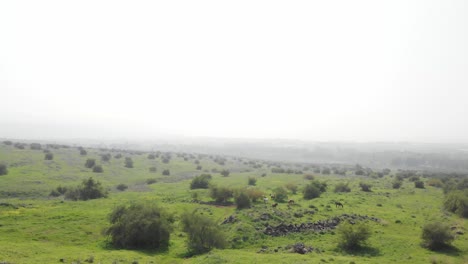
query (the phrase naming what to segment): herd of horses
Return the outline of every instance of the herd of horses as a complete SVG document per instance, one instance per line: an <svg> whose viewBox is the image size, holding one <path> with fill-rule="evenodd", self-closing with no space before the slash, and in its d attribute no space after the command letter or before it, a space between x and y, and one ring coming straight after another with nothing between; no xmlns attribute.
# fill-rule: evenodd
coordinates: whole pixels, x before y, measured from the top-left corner
<svg viewBox="0 0 468 264"><path fill-rule="evenodd" d="M337 208L339 207L344 208L344 207L343 203L339 202L340 201L335 201L335 207ZM263 200L265 204L267 204L269 200L269 198L265 196L263 196ZM295 201L291 199L288 202L288 207L290 207L290 205L295 204ZM273 203L271 206L274 208L276 208L278 205L278 203ZM271 194L270 193L270 198L273 199L275 198L275 195Z"/></svg>

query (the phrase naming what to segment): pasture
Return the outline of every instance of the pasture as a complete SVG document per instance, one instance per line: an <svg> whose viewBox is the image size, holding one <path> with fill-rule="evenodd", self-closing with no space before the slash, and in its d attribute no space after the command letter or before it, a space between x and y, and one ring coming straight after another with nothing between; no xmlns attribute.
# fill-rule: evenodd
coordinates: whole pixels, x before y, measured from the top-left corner
<svg viewBox="0 0 468 264"><path fill-rule="evenodd" d="M45 160L43 150L19 149L11 145L0 144L0 161L8 165L8 174L0 176L0 263L257 263L468 263L468 225L465 219L442 210L444 195L441 189L426 185L425 189L415 188L414 183L405 179L401 188L393 190L394 173L381 177L357 176L349 172L344 175L314 173L313 168L319 165L295 164L275 164L269 161L251 160L239 157L225 157L185 153L157 153L154 159L147 157L150 153L102 149L86 149L87 155L81 155L77 147L52 147L48 150L53 153L53 160ZM160 205L176 216L168 250L128 250L112 248L102 231L109 226L108 214L117 206L129 204L136 201L143 201ZM297 225L327 221L344 215L366 223L371 229L372 233L366 247L358 251L348 252L338 248L338 237L334 229L320 231L306 230L275 236L264 233L267 228L282 225ZM215 249L206 254L191 256L187 254L186 242L187 236L182 230L179 217L183 212L194 210L216 221L225 233L229 246L224 249ZM262 198L252 204L251 208L238 210L235 205L225 205L213 204L209 189L189 189L192 178L203 173L212 174L211 184L237 189L255 188L263 192L268 199L266 204ZM435 252L421 247L421 232L423 225L432 220L443 221L459 231L450 250ZM99 181L109 192L109 197L84 201L69 201L62 196L52 197L48 194L58 186L76 186L89 177ZM304 200L301 189L311 181L304 174L313 174L315 179L327 184L328 189L317 198ZM273 201L269 195L277 188L288 184L298 186L297 194L289 191L286 202L281 202L273 209ZM103 173L96 173L83 165L92 157L103 169ZM306 254L292 253L293 244L302 243L313 250ZM339 183L349 183L350 192L336 193L332 190ZM291 169L291 173L272 173L271 169L278 166ZM363 192L359 185L362 181L372 185L372 192ZM133 168L125 167L125 156L133 160ZM129 187L124 191L116 190L117 184L124 184ZM101 155L111 153L110 161L102 161ZM249 177L256 177L255 186L248 186ZM219 173L225 169L231 171L227 177ZM163 175L163 170L169 170L171 175ZM166 164L162 158L171 156ZM149 167L155 167L156 171L151 172ZM294 200L294 204L288 204L288 200ZM335 206L336 201L344 206Z"/></svg>

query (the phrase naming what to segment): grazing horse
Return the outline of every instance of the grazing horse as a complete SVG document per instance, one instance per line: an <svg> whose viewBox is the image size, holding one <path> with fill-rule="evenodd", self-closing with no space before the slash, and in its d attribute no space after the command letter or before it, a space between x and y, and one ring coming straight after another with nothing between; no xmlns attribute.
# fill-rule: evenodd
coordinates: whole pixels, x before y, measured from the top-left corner
<svg viewBox="0 0 468 264"><path fill-rule="evenodd" d="M271 207L276 208L278 205L278 203L275 203L271 205L273 206Z"/></svg>
<svg viewBox="0 0 468 264"><path fill-rule="evenodd" d="M338 207L339 207L343 208L343 204L340 202L335 202L336 209Z"/></svg>
<svg viewBox="0 0 468 264"><path fill-rule="evenodd" d="M263 200L265 204L267 203L269 199L267 197L263 197Z"/></svg>
<svg viewBox="0 0 468 264"><path fill-rule="evenodd" d="M294 204L295 202L295 201L291 199L291 200L288 201L288 204Z"/></svg>

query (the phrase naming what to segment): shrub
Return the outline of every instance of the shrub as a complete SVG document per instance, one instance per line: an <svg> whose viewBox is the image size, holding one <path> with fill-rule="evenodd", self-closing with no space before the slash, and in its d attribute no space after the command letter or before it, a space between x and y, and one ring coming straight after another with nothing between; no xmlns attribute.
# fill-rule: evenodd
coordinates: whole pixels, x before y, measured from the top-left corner
<svg viewBox="0 0 468 264"><path fill-rule="evenodd" d="M439 222L434 222L426 224L423 228L422 233L422 237L423 241L422 245L427 248L431 250L438 250L450 245L454 238L454 237L451 233L450 227L446 224Z"/></svg>
<svg viewBox="0 0 468 264"><path fill-rule="evenodd" d="M11 141L7 140L2 142L4 143L3 144L7 145L11 145L14 143Z"/></svg>
<svg viewBox="0 0 468 264"><path fill-rule="evenodd" d="M335 187L334 191L335 193L342 192L350 192L351 190L348 183L344 184L346 183L338 183Z"/></svg>
<svg viewBox="0 0 468 264"><path fill-rule="evenodd" d="M424 182L420 180L418 180L414 182L415 188L419 188L423 189L425 188L424 186Z"/></svg>
<svg viewBox="0 0 468 264"><path fill-rule="evenodd" d="M154 159L157 157L153 154L150 154L146 157L149 159Z"/></svg>
<svg viewBox="0 0 468 264"><path fill-rule="evenodd" d="M403 182L400 180L396 179L392 184L393 189L399 189L402 185Z"/></svg>
<svg viewBox="0 0 468 264"><path fill-rule="evenodd" d="M21 143L16 143L15 142L14 147L20 149L24 149L25 148L25 144Z"/></svg>
<svg viewBox="0 0 468 264"><path fill-rule="evenodd" d="M202 166L200 165L199 164L196 168L196 170L202 170Z"/></svg>
<svg viewBox="0 0 468 264"><path fill-rule="evenodd" d="M257 181L258 180L254 177L248 177L248 185L255 186Z"/></svg>
<svg viewBox="0 0 468 264"><path fill-rule="evenodd" d="M3 175L7 175L8 173L7 165L2 163L0 163L0 176Z"/></svg>
<svg viewBox="0 0 468 264"><path fill-rule="evenodd" d="M103 169L101 165L95 165L93 168L93 172L98 173L102 173L103 171Z"/></svg>
<svg viewBox="0 0 468 264"><path fill-rule="evenodd" d="M359 185L362 191L367 192L371 192L371 188L372 186L370 184L361 182Z"/></svg>
<svg viewBox="0 0 468 264"><path fill-rule="evenodd" d="M163 157L162 160L162 162L166 164L170 162L170 158L168 157Z"/></svg>
<svg viewBox="0 0 468 264"><path fill-rule="evenodd" d="M346 222L341 224L340 225L337 230L338 235L339 239L339 243L338 246L343 249L348 250L353 250L358 249L364 245L366 241L371 235L371 231L369 227L363 223L351 224Z"/></svg>
<svg viewBox="0 0 468 264"><path fill-rule="evenodd" d="M190 185L190 189L208 189L209 187L209 183L212 178L213 177L209 174L201 174L201 175L194 177Z"/></svg>
<svg viewBox="0 0 468 264"><path fill-rule="evenodd" d="M230 172L229 170L225 169L224 169L220 172L222 176L227 177L229 176Z"/></svg>
<svg viewBox="0 0 468 264"><path fill-rule="evenodd" d="M95 163L96 165L95 159L88 158L85 163L85 167L87 168L91 168L95 166Z"/></svg>
<svg viewBox="0 0 468 264"><path fill-rule="evenodd" d="M427 185L432 186L438 188L442 188L444 186L443 182L439 179L437 179L433 178L433 179L428 180Z"/></svg>
<svg viewBox="0 0 468 264"><path fill-rule="evenodd" d="M128 157L126 157L125 160L125 167L128 168L133 168L133 162L132 158Z"/></svg>
<svg viewBox="0 0 468 264"><path fill-rule="evenodd" d="M109 153L105 154L103 154L101 155L101 159L103 162L107 162L110 161L111 157L111 154Z"/></svg>
<svg viewBox="0 0 468 264"><path fill-rule="evenodd" d="M162 171L162 175L167 176L171 175L170 174L170 170L168 169L166 169Z"/></svg>
<svg viewBox="0 0 468 264"><path fill-rule="evenodd" d="M245 191L247 195L252 201L253 202L255 202L260 199L263 198L264 194L265 193L256 188L247 188Z"/></svg>
<svg viewBox="0 0 468 264"><path fill-rule="evenodd" d="M119 153L115 155L114 156L115 159L119 159L122 158L122 154Z"/></svg>
<svg viewBox="0 0 468 264"><path fill-rule="evenodd" d="M306 174L303 176L305 180L314 180L315 176L311 174Z"/></svg>
<svg viewBox="0 0 468 264"><path fill-rule="evenodd" d="M311 184L306 185L303 190L303 195L304 199L308 200L319 197L321 193L320 189L315 185L311 183Z"/></svg>
<svg viewBox="0 0 468 264"><path fill-rule="evenodd" d="M46 161L47 160L53 160L53 156L54 157L52 153L46 153L44 157Z"/></svg>
<svg viewBox="0 0 468 264"><path fill-rule="evenodd" d="M288 194L287 190L283 187L278 187L273 190L274 198L274 200L277 202L285 202L288 198Z"/></svg>
<svg viewBox="0 0 468 264"><path fill-rule="evenodd" d="M33 150L40 150L42 149L42 145L39 143L31 143L30 145L30 149Z"/></svg>
<svg viewBox="0 0 468 264"><path fill-rule="evenodd" d="M95 181L91 176L88 180L83 180L82 184L78 186L75 188L70 188L66 191L65 196L65 198L72 200L85 200L96 199L104 197L107 197L107 193L104 189L99 181Z"/></svg>
<svg viewBox="0 0 468 264"><path fill-rule="evenodd" d="M157 168L153 166L149 168L149 172L154 173L157 171Z"/></svg>
<svg viewBox="0 0 468 264"><path fill-rule="evenodd" d="M168 248L173 219L166 211L154 204L133 204L129 206L117 206L109 215L109 219L111 226L104 232L110 236L112 245L118 248L133 249L163 249Z"/></svg>
<svg viewBox="0 0 468 264"><path fill-rule="evenodd" d="M448 193L444 202L444 207L449 211L455 213L460 216L463 217L468 218L468 190L463 191L457 190L456 191L452 191Z"/></svg>
<svg viewBox="0 0 468 264"><path fill-rule="evenodd" d="M156 183L157 181L158 180L154 178L150 178L146 180L146 184L150 185Z"/></svg>
<svg viewBox="0 0 468 264"><path fill-rule="evenodd" d="M238 209L250 208L251 206L251 202L248 196L245 192L241 191L236 195L235 200L235 202L237 206L237 210Z"/></svg>
<svg viewBox="0 0 468 264"><path fill-rule="evenodd" d="M116 187L116 189L120 191L124 191L124 190L128 189L128 185L121 183L122 184L118 184Z"/></svg>
<svg viewBox="0 0 468 264"><path fill-rule="evenodd" d="M227 202L228 200L229 199L233 197L233 190L227 187L220 187L213 185L211 186L210 187L210 194L211 198L215 199L216 202Z"/></svg>
<svg viewBox="0 0 468 264"><path fill-rule="evenodd" d="M87 151L84 149L80 149L80 155L84 156L87 155Z"/></svg>
<svg viewBox="0 0 468 264"><path fill-rule="evenodd" d="M292 194L296 194L298 189L298 188L297 184L293 183L287 183L285 186L285 188L292 192Z"/></svg>
<svg viewBox="0 0 468 264"><path fill-rule="evenodd" d="M183 231L188 234L187 246L191 254L200 254L208 252L214 248L225 248L227 244L225 237L225 235L214 221L209 218L199 214L195 212L189 213L187 212L183 214L181 218L181 222L183 227Z"/></svg>
<svg viewBox="0 0 468 264"><path fill-rule="evenodd" d="M331 170L328 168L324 168L321 170L321 174L327 175L331 173Z"/></svg>

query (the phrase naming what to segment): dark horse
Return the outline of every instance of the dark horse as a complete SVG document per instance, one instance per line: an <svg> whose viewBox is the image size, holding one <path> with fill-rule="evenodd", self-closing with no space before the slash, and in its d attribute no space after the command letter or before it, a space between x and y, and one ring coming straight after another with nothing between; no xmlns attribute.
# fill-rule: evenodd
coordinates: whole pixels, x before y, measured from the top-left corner
<svg viewBox="0 0 468 264"><path fill-rule="evenodd" d="M276 208L278 205L278 203L275 203L271 205L273 206L271 207Z"/></svg>
<svg viewBox="0 0 468 264"><path fill-rule="evenodd" d="M343 208L343 204L340 202L335 202L335 206L338 207L339 207Z"/></svg>

